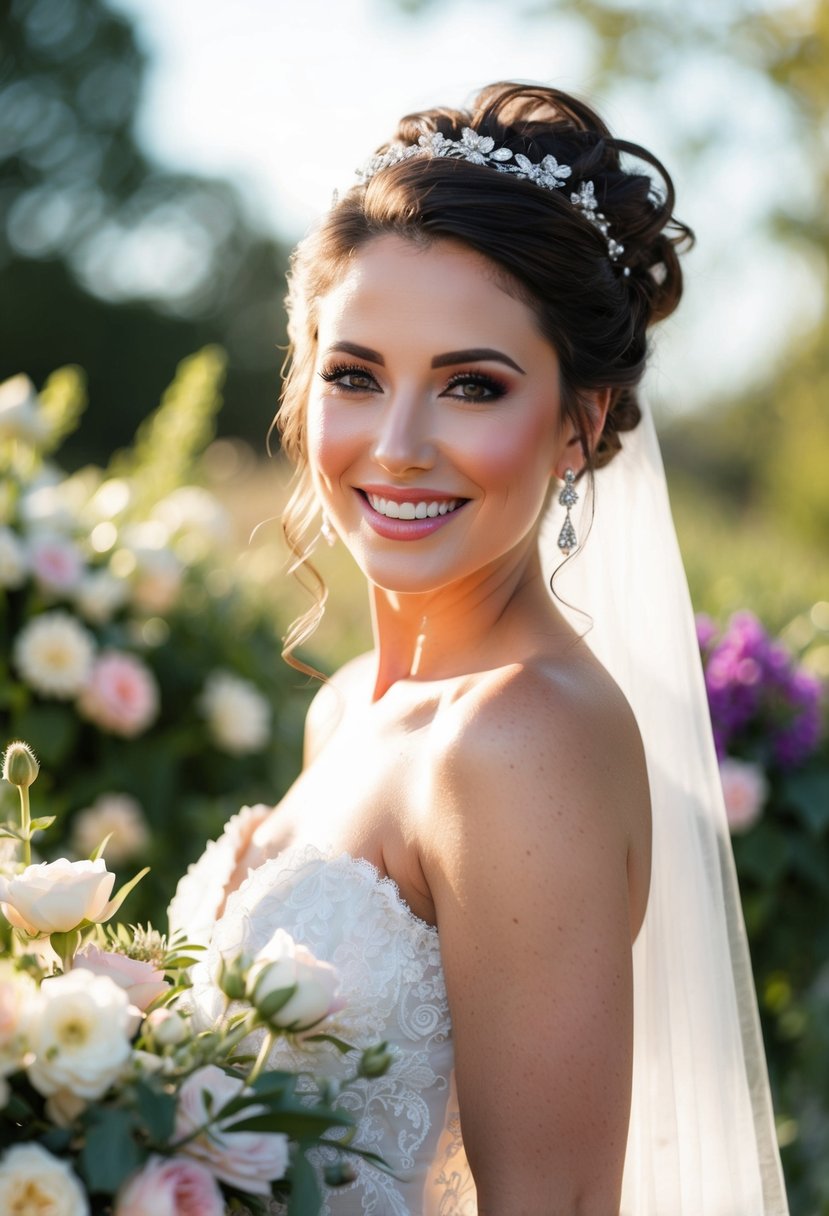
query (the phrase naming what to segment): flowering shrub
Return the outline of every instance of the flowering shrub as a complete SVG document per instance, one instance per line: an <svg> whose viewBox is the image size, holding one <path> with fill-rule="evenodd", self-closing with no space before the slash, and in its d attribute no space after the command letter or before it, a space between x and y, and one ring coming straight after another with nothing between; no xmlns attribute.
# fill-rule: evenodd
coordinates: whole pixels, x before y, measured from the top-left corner
<svg viewBox="0 0 829 1216"><path fill-rule="evenodd" d="M354 1128L354 1120L333 1098L356 1082L383 1075L391 1060L382 1043L355 1055L353 1072L335 1085L314 1076L311 1053L302 1074L269 1070L268 1061L278 1038L288 1038L299 1052L304 1044L325 1041L347 1055L354 1050L331 1034L331 1015L340 1008L337 972L281 931L257 959L224 959L218 981L226 1003L214 1025L198 1026L187 999L187 945L171 948L155 930L106 925L144 871L111 898L114 879L102 859L29 865L32 831L49 825L30 816L29 791L39 769L28 746L15 742L4 757L3 777L19 789L20 817L0 830L19 844L23 862L7 864L0 881L0 1211L65 1216L222 1216L229 1209L263 1213L270 1198L286 1200L288 1216L315 1216L323 1202L319 1179L306 1154L323 1143L340 1157L324 1174L332 1186L349 1180L346 1142L328 1137Z"/></svg>
<svg viewBox="0 0 829 1216"><path fill-rule="evenodd" d="M0 736L29 738L43 761L41 802L46 813L57 814L53 850L87 855L91 814L115 832L109 855L114 864L148 861L153 871L133 897L141 919L157 919L187 863L242 802L276 802L297 767L304 696L290 689L290 672L280 660L271 611L260 590L242 577L230 546L230 522L218 501L203 487L189 483L211 434L223 361L209 349L185 362L157 411L142 426L131 449L116 456L107 469L88 468L67 476L55 462L54 452L79 420L83 396L79 375L69 368L55 374L38 395L23 375L0 385Z"/></svg>
<svg viewBox="0 0 829 1216"><path fill-rule="evenodd" d="M770 638L754 615L741 611L721 631L706 617L697 618L709 702L764 1026L771 1076L776 1091L781 1147L792 1198L822 1171L829 1134L829 1091L826 1087L826 1027L829 1014L829 921L825 910L829 903L829 748L822 714L824 693L819 679L805 668L779 639Z"/></svg>

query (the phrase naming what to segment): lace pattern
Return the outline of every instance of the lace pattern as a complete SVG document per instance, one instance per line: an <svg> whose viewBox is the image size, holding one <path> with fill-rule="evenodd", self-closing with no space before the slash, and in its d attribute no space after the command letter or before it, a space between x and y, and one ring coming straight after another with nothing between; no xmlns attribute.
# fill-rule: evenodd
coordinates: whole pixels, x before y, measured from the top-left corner
<svg viewBox="0 0 829 1216"><path fill-rule="evenodd" d="M380 1153L398 1176L392 1177L356 1157L351 1159L357 1178L346 1187L326 1192L324 1216L475 1216L474 1188L464 1154L454 1093L451 1027L437 929L412 914L394 883L365 860L299 845L260 865L229 898L223 916L215 923L208 950L192 970L195 1015L208 1024L215 1016L221 999L212 981L220 953L259 952L279 926L339 969L346 1006L330 1028L358 1047L386 1039L395 1059L384 1078L361 1083L341 1095L340 1102L358 1118L355 1145ZM189 905L199 911L199 928L205 928L210 893L216 902L217 881L233 872L216 854L230 853L245 824L236 823L181 883L172 911L181 919ZM330 1044L314 1044L315 1068L333 1077L344 1074L348 1065ZM272 1055L273 1066L299 1066L301 1057L283 1042ZM325 1154L318 1153L319 1167L325 1164Z"/></svg>

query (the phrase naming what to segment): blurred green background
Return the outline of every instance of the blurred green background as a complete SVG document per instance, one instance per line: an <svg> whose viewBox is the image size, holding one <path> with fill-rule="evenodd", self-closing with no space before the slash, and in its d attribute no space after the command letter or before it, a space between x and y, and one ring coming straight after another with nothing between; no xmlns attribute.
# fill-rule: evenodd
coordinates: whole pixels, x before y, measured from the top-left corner
<svg viewBox="0 0 829 1216"><path fill-rule="evenodd" d="M721 620L740 609L751 609L823 678L829 677L829 320L826 293L829 240L829 0L638 0L545 0L510 5L509 26L535 64L544 46L566 74L552 81L593 98L619 133L654 146L678 178L680 215L697 228L701 243L688 260L688 304L657 341L649 391L657 413L681 543L696 607ZM243 567L265 591L273 618L273 664L279 665L277 636L306 602L284 575L278 517L289 477L279 460L265 462L264 437L278 397L285 332L281 305L288 254L302 227L295 213L255 205L241 175L201 171L189 157L156 156L140 120L145 91L164 46L163 3L145 0L2 0L0 22L0 380L23 370L40 386L59 365L76 364L87 374L88 406L83 424L61 449L64 466L107 465L159 400L181 360L210 342L225 348L228 362L218 436L198 474L231 510ZM256 103L230 74L257 40L283 45L306 73L296 112L323 87L319 56L357 6L375 41L340 51L354 88L330 95L331 127L311 125L277 167L290 180L307 161L325 168L331 139L373 106L372 73L384 69L418 81L426 66L412 55L451 22L444 40L473 84L526 73L521 61L493 68L505 7L454 0L358 0L331 7L332 29L311 31L284 0L247 0L238 6L183 2L165 8L192 23L192 39L219 8L236 12L241 50L227 46L228 75L207 82L243 130ZM800 944L777 934L773 950L760 933L752 942L793 1211L799 1216L829 1214L829 965L822 947L809 954L808 980L794 985L784 963ZM319 556L333 595L311 659L329 669L368 642L364 591L339 547ZM826 889L789 886L784 899L798 903L796 924L826 929ZM411 84L411 106L461 99L447 88ZM289 684L297 720L306 697L291 676ZM288 782L292 765L282 759L278 779ZM161 121L174 130L178 116L172 107ZM275 133L288 115L266 115ZM785 925L787 909L781 895L776 917ZM381 139L401 106L375 132ZM829 858L826 830L816 845ZM753 857L753 882L765 863Z"/></svg>

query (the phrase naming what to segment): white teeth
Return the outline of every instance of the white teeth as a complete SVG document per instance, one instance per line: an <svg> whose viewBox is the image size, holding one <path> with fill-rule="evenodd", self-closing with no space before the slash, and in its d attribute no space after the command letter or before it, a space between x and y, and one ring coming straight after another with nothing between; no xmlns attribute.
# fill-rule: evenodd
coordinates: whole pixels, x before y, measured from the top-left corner
<svg viewBox="0 0 829 1216"><path fill-rule="evenodd" d="M386 500L376 495L368 494L368 500L375 511L389 518L408 520L432 518L449 513L455 510L458 505L458 500L447 500L428 502L421 500L417 502L398 502L391 500Z"/></svg>

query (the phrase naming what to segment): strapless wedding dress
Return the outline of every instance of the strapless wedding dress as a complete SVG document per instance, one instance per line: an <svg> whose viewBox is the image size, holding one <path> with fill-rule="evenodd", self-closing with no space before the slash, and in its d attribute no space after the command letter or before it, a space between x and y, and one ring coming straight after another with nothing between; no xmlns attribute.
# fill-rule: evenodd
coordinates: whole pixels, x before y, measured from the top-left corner
<svg viewBox="0 0 829 1216"><path fill-rule="evenodd" d="M348 1157L357 1175L347 1187L326 1191L323 1212L328 1216L475 1216L477 1209L474 1186L463 1149L453 1075L452 1034L437 929L415 916L403 901L395 883L362 859L305 845L292 846L250 872L246 881L229 898L223 915L217 921L215 911L255 817L264 815L266 808L244 808L182 878L170 909L170 928L208 947L192 970L195 1016L211 1022L222 1002L213 980L219 955L256 954L279 927L339 971L345 1007L330 1028L358 1048L387 1040L395 1058L385 1077L358 1082L338 1099L358 1121L354 1145L380 1154L396 1174L395 1178L356 1157ZM351 1067L331 1045L313 1045L313 1070L332 1076L344 1075ZM270 1059L273 1067L308 1067L308 1046L300 1054L283 1042ZM315 1159L321 1168L326 1162L321 1150Z"/></svg>

